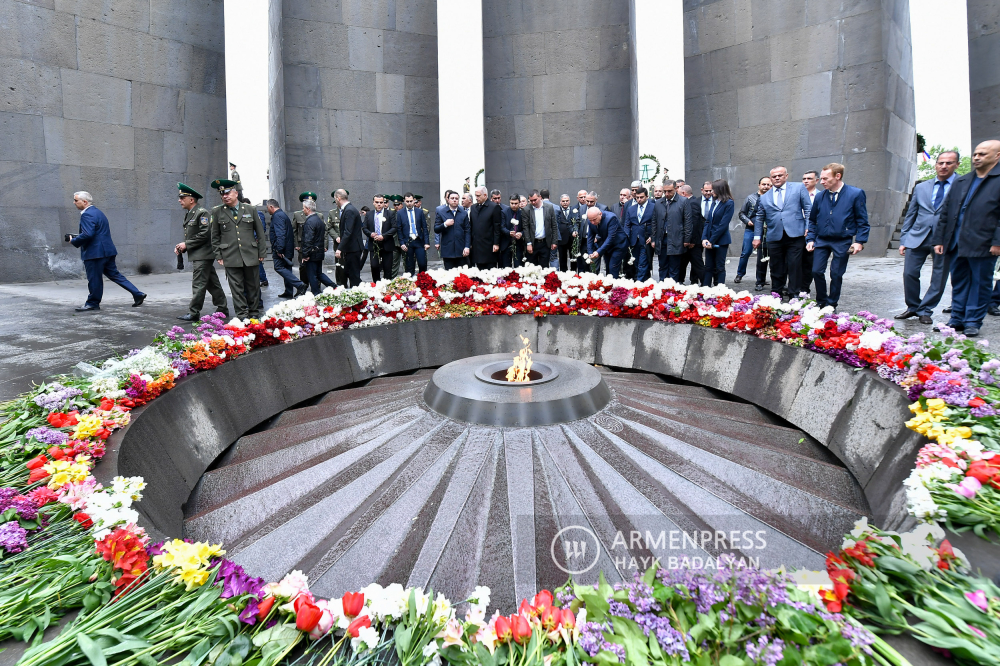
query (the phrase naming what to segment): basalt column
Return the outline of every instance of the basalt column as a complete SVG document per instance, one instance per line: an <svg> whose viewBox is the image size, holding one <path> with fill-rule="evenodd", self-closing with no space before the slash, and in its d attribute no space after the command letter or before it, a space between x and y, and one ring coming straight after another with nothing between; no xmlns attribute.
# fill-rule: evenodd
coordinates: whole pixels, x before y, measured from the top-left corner
<svg viewBox="0 0 1000 666"><path fill-rule="evenodd" d="M1000 138L1000 4L993 0L968 0L967 5L968 14L970 99L972 146L986 140Z"/></svg>
<svg viewBox="0 0 1000 666"><path fill-rule="evenodd" d="M330 194L334 188L345 187L358 208L371 202L373 194L415 192L426 197L425 205L439 201L438 90L436 0L343 0L339 2L318 2L314 0L283 0L282 35L284 118L284 195L286 207L297 210L299 193L308 190L320 194L320 209L325 210L333 206Z"/></svg>
<svg viewBox="0 0 1000 666"><path fill-rule="evenodd" d="M72 192L85 189L95 196L95 204L107 214L118 253L118 266L128 275L141 267L157 271L176 270L172 246L183 239L176 183L181 180L204 193L210 180L223 174L226 167L226 117L223 0L3 0L0 4L0 178L0 282L49 280L84 274L79 250L62 241L65 233L78 231L79 215L72 205Z"/></svg>
<svg viewBox="0 0 1000 666"><path fill-rule="evenodd" d="M634 31L629 28L635 11L630 0L581 0L568 4L562 0L483 0L485 153L487 185L508 193L547 186L553 198L582 189L596 190L608 204L617 201L617 191L634 179L638 161L636 107Z"/></svg>
<svg viewBox="0 0 1000 666"><path fill-rule="evenodd" d="M805 170L820 170L826 163L839 162L846 165L845 182L865 189L872 231L865 253L879 256L884 253L915 176L915 118L908 0L862 0L842 3L823 0L684 0L687 179L697 191L705 180L726 177L739 200L755 190L758 179L779 163L788 168L791 179L799 180ZM734 234L731 250L740 253L742 228Z"/></svg>

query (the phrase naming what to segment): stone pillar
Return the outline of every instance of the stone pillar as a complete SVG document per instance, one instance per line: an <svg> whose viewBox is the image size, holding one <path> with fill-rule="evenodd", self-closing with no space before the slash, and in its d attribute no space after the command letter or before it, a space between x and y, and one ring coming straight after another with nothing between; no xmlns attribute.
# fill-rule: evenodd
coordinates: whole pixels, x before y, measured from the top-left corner
<svg viewBox="0 0 1000 666"><path fill-rule="evenodd" d="M319 193L321 210L334 206L330 194L336 187L346 187L355 206L370 205L374 194L412 192L424 195L429 203L439 199L437 44L436 0L344 0L340 2L316 2L312 0L283 0L282 53L284 88L284 191L287 208L296 210L299 192L307 190Z"/></svg>
<svg viewBox="0 0 1000 666"><path fill-rule="evenodd" d="M973 148L980 142L991 139L1000 139L1000 4L993 0L968 0L967 5L968 12L970 100L972 143Z"/></svg>
<svg viewBox="0 0 1000 666"><path fill-rule="evenodd" d="M574 200L577 189L597 190L605 204L617 203L617 191L636 177L638 159L635 92L634 34L629 27L635 13L630 0L582 0L569 4L556 0L483 0L485 153L487 186L500 189L506 198L511 192L548 187L553 198L568 192Z"/></svg>
<svg viewBox="0 0 1000 666"><path fill-rule="evenodd" d="M283 209L287 206L284 195L285 169L285 120L284 73L282 57L283 15L283 3L279 0L273 0L269 2L268 13L268 139L269 143L268 176L269 197L277 200ZM294 211L296 207L289 207Z"/></svg>
<svg viewBox="0 0 1000 666"><path fill-rule="evenodd" d="M703 181L726 177L739 202L756 189L757 180L777 164L787 167L792 179L799 180L805 170L819 170L829 162L846 164L845 181L865 189L872 231L865 253L883 255L915 177L915 120L908 0L867 0L845 3L822 0L684 0L687 180L697 192ZM738 254L743 235L735 233L731 249Z"/></svg>
<svg viewBox="0 0 1000 666"><path fill-rule="evenodd" d="M85 189L95 196L95 204L107 214L123 272L176 270L172 245L183 239L176 185L180 180L205 193L211 179L226 173L226 111L224 67L223 0L123 0L111 3L94 0L3 0L0 4L0 89L4 90L0 107L0 282L38 281L83 274L79 251L63 241L63 234L78 231L79 212L72 205L72 192Z"/></svg>

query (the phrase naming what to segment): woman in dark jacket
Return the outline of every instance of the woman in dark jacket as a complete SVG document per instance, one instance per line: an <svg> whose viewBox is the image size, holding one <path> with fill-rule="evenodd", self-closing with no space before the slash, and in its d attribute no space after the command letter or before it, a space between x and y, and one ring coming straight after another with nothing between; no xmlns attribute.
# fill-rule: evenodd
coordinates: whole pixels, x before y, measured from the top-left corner
<svg viewBox="0 0 1000 666"><path fill-rule="evenodd" d="M735 207L728 182L724 179L720 179L713 182L713 201L706 217L702 238L702 244L705 249L705 269L702 281L702 286L712 286L725 283L725 264L731 239L729 231L729 225L735 211Z"/></svg>

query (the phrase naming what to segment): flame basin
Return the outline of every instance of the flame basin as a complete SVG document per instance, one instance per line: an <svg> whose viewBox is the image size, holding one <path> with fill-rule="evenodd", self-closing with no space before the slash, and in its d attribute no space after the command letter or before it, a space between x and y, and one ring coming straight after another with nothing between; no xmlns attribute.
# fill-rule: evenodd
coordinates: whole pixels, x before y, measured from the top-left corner
<svg viewBox="0 0 1000 666"><path fill-rule="evenodd" d="M599 371L587 363L555 355L533 354L531 370L540 373L541 377L530 382L516 383L493 379L491 375L511 365L511 354L493 354L458 360L441 367L435 371L424 392L424 400L431 409L451 419L476 424L504 427L527 427L564 423L589 417L609 405L611 394Z"/></svg>

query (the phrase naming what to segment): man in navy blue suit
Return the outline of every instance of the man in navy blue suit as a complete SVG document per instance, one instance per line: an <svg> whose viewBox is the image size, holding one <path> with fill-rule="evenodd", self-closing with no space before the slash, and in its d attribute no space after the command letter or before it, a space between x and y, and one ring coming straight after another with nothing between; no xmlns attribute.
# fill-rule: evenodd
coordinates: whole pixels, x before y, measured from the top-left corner
<svg viewBox="0 0 1000 666"><path fill-rule="evenodd" d="M634 279L641 282L647 280L650 276L650 269L646 247L650 243L654 214L654 204L648 201L648 189L640 186L635 192L635 201L627 208L624 226L624 231L627 238L627 254L631 254L631 261L635 261L635 267L633 271L625 271L634 274Z"/></svg>
<svg viewBox="0 0 1000 666"><path fill-rule="evenodd" d="M587 213L588 224L587 235L588 250L591 261L598 261L604 256L606 272L616 280L619 276L623 257L627 241L625 233L616 215L610 211L602 211L595 207L590 207Z"/></svg>
<svg viewBox="0 0 1000 666"><path fill-rule="evenodd" d="M868 239L870 229L866 205L866 196L863 190L843 183L844 165L832 162L822 169L820 179L825 190L816 196L810 213L806 249L814 253L812 275L816 283L817 301L821 307L829 305L836 308L840 295L843 276L846 270L849 254L859 253ZM828 296L825 276L826 266L832 252L833 258L830 267L830 290Z"/></svg>
<svg viewBox="0 0 1000 666"><path fill-rule="evenodd" d="M802 255L805 250L805 237L812 204L808 192L802 183L787 182L788 174L786 167L779 166L771 169L770 176L773 188L759 198L754 226L753 248L759 247L765 226L767 230L766 242L773 284L771 290L788 298L798 296L803 289L802 268Z"/></svg>
<svg viewBox="0 0 1000 666"><path fill-rule="evenodd" d="M411 192L407 192L404 196L405 207L396 215L397 231L400 241L400 250L404 253L406 271L412 275L415 274L415 267L419 267L419 272L426 272L427 268L426 252L431 245L427 236L426 218L422 209L416 206L416 200Z"/></svg>
<svg viewBox="0 0 1000 666"><path fill-rule="evenodd" d="M459 205L459 193L450 190L447 195L447 203L437 208L434 228L436 233L440 235L440 252L445 269L467 265L465 258L469 256L471 245L471 235L468 214Z"/></svg>
<svg viewBox="0 0 1000 666"><path fill-rule="evenodd" d="M108 219L105 214L93 205L93 197L89 192L81 191L73 194L75 207L81 211L79 234L67 235L70 243L81 250L81 257L84 262L88 281L89 295L84 306L76 308L76 312L99 311L103 293L103 275L111 280L131 293L134 299L133 307L141 306L147 295L139 290L119 272L116 266L117 251L111 237Z"/></svg>

